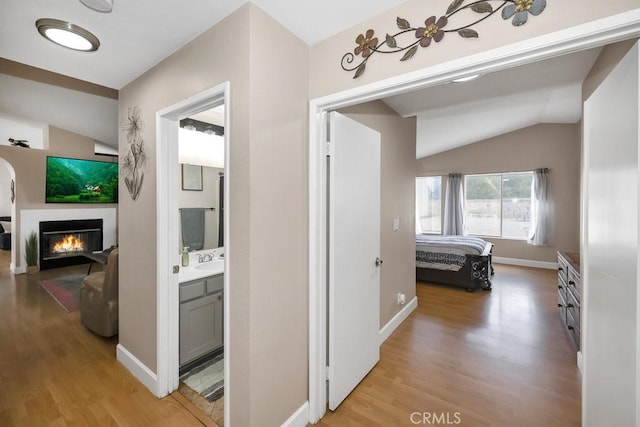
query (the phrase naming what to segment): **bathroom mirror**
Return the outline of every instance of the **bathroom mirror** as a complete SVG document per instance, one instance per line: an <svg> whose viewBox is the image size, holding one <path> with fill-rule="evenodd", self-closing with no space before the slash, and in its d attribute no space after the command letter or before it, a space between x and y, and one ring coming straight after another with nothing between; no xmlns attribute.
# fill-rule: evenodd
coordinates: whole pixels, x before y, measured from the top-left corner
<svg viewBox="0 0 640 427"><path fill-rule="evenodd" d="M180 120L179 139L180 182L176 183L178 187L178 205L180 210L179 239L180 244L179 251L185 246L189 247L189 251L213 249L224 246L223 235L223 221L224 207L223 203L224 173L224 104L214 108ZM196 185L184 185L185 181L192 184L194 175L201 174L201 181Z"/></svg>

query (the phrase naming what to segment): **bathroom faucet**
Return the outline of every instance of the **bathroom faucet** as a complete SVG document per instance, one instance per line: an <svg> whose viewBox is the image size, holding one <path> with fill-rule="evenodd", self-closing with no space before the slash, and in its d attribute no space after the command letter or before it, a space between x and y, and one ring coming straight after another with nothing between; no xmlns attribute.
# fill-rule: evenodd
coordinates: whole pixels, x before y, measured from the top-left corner
<svg viewBox="0 0 640 427"><path fill-rule="evenodd" d="M214 254L212 253L208 253L204 254L199 254L198 257L198 263L204 263L202 262L212 261L214 258Z"/></svg>

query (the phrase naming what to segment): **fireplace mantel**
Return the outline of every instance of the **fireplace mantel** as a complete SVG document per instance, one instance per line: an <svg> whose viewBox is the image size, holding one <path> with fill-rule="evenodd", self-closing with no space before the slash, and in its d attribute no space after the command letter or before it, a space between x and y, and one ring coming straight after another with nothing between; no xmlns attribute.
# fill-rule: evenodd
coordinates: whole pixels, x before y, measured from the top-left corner
<svg viewBox="0 0 640 427"><path fill-rule="evenodd" d="M84 208L82 209L24 209L20 211L19 237L20 254L16 261L18 264L13 272L17 274L26 272L24 240L31 231L38 233L40 221L74 220L93 219L103 219L103 246L106 248L117 244L117 208Z"/></svg>

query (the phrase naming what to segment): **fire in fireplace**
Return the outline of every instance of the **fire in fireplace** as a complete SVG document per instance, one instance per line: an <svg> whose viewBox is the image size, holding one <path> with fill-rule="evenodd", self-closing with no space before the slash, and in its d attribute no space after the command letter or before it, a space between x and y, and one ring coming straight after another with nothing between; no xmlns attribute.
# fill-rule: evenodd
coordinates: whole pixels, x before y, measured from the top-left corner
<svg viewBox="0 0 640 427"><path fill-rule="evenodd" d="M54 254L76 254L79 252L84 252L85 245L80 236L72 235L65 235L57 241L53 243L51 251Z"/></svg>
<svg viewBox="0 0 640 427"><path fill-rule="evenodd" d="M83 254L103 250L103 229L102 218L93 220L77 220L40 222L40 269L46 269L84 263L89 261Z"/></svg>

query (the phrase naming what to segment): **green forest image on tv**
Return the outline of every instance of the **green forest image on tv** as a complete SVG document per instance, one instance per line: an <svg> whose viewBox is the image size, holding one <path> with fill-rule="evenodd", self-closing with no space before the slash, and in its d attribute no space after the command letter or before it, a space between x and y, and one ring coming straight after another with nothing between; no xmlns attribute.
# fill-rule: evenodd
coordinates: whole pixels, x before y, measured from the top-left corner
<svg viewBox="0 0 640 427"><path fill-rule="evenodd" d="M76 159L52 157L47 157L46 184L46 203L118 203L118 163L114 163Z"/></svg>

